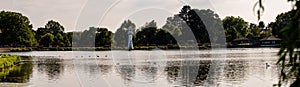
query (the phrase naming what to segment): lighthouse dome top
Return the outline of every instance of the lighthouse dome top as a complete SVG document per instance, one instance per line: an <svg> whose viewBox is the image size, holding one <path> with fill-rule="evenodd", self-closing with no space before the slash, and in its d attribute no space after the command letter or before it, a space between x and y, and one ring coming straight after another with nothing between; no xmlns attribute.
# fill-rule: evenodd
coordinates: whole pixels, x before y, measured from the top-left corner
<svg viewBox="0 0 300 87"><path fill-rule="evenodd" d="M133 26L129 26L128 29L128 34L132 34L131 35L133 34L132 27Z"/></svg>

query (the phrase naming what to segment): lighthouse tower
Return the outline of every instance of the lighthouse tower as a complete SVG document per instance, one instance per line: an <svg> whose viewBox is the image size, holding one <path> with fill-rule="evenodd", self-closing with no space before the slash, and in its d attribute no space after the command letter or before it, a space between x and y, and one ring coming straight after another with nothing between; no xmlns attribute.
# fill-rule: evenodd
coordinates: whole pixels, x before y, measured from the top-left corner
<svg viewBox="0 0 300 87"><path fill-rule="evenodd" d="M134 49L133 44L132 37L133 39L133 33L132 28L133 27L129 26L128 31L128 49L129 51L133 49Z"/></svg>

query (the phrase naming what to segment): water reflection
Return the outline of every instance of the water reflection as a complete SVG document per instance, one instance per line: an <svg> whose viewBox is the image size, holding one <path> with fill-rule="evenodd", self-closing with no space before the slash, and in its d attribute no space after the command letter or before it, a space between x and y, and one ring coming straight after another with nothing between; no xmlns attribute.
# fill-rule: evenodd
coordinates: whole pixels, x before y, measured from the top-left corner
<svg viewBox="0 0 300 87"><path fill-rule="evenodd" d="M193 83L197 86L199 86L199 85L203 86L204 85L204 81L207 79L210 68L211 62L211 60L208 60L204 61L199 61L200 63L198 71L195 82Z"/></svg>
<svg viewBox="0 0 300 87"><path fill-rule="evenodd" d="M248 64L248 62L239 60L230 60L232 61L227 61L225 65L224 70L225 80L229 82L242 81L246 79L247 78L246 75L247 77L248 67L249 69Z"/></svg>
<svg viewBox="0 0 300 87"><path fill-rule="evenodd" d="M1 70L0 73L0 82L8 82L23 83L29 82L29 80L33 70L33 63L29 61L27 62L23 62L20 64L9 68L5 70ZM22 58L29 59L28 57L24 57Z"/></svg>
<svg viewBox="0 0 300 87"><path fill-rule="evenodd" d="M89 70L91 74L96 74L100 73L101 75L105 75L111 72L112 71L112 67L114 66L110 65L101 64L98 64L94 65L89 65Z"/></svg>
<svg viewBox="0 0 300 87"><path fill-rule="evenodd" d="M153 66L149 65L143 65L136 67L140 70L141 74L140 76L143 76L138 79L143 79L144 81L151 82L155 82L153 81L157 79L158 69L158 67Z"/></svg>
<svg viewBox="0 0 300 87"><path fill-rule="evenodd" d="M37 62L38 72L41 73L45 73L48 77L49 80L55 80L59 79L61 75L64 72L64 68L63 59L56 58L42 57L33 57L38 60L35 62Z"/></svg>
<svg viewBox="0 0 300 87"><path fill-rule="evenodd" d="M186 54L182 55L176 54L180 51L165 51L167 55L165 59L160 59L165 57L157 56L150 57L147 55L150 51L140 51L131 56L133 58L126 57L127 55L118 55L118 57L125 56L125 58L115 59L108 57L106 59L98 58L74 58L74 59L67 57L33 57L31 61L25 62L18 66L13 67L7 71L0 71L0 82L22 82L27 83L31 86L36 87L52 87L56 86L71 87L79 87L83 84L88 87L103 86L101 82L109 84L113 87L129 87L133 86L140 87L146 86L163 87L178 87L187 86L191 87L198 86L211 86L211 84L221 87L233 87L237 86L242 87L250 87L254 86L263 87L269 87L278 82L278 68L275 64L278 57L269 55L276 55L276 53L272 53L268 51L264 51L264 53L258 52L252 49L247 49L248 51L244 53L233 51L229 51L232 53L226 53L229 55L226 60L218 60L216 54L205 53L201 54ZM260 56L254 55L247 55L247 52L256 52ZM107 55L110 53L104 52L99 52L98 55ZM270 64L269 68L264 67L266 63ZM221 75L217 74L222 71ZM222 69L218 68L222 67Z"/></svg>
<svg viewBox="0 0 300 87"><path fill-rule="evenodd" d="M117 71L121 76L122 80L123 78L125 82L125 84L128 84L129 81L134 80L136 72L135 74L135 72L136 68L135 70L135 65L119 65L117 66L116 67Z"/></svg>
<svg viewBox="0 0 300 87"><path fill-rule="evenodd" d="M169 61L168 60L167 65L165 69L166 73L167 71L167 78L168 82L174 84L177 80L178 78L179 80L178 76L179 78L179 74L181 67L181 61Z"/></svg>
<svg viewBox="0 0 300 87"><path fill-rule="evenodd" d="M203 61L182 61L184 62L176 61L168 61L167 64L165 71L167 72L167 76L168 82L169 82L176 85L187 86L204 86L204 83L207 79L210 67L211 61L209 60L205 60Z"/></svg>

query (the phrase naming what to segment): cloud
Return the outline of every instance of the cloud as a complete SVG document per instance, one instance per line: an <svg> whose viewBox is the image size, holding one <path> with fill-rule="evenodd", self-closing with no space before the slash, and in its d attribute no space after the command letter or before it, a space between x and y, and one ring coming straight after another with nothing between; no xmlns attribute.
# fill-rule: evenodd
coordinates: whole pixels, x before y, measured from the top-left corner
<svg viewBox="0 0 300 87"><path fill-rule="evenodd" d="M0 8L3 10L10 10L20 12L25 15L28 16L35 29L39 27L43 27L46 23L48 21L52 19L60 22L66 29L68 31L87 29L91 26L96 26L106 27L113 31L120 26L120 25L125 19L130 18L135 21L138 27L143 25L145 21L151 21L148 19L155 19L158 23L158 25L163 25L166 20L166 17L170 16L179 12L183 5L187 4L192 6L192 8L205 9L211 9L220 15L221 19L228 15L241 16L248 21L256 23L257 18L253 13L252 8L256 0L191 0L70 0L6 0L0 0ZM291 5L284 0L265 0L266 11L262 19L268 22L273 21L277 15L282 12L288 11Z"/></svg>
<svg viewBox="0 0 300 87"><path fill-rule="evenodd" d="M5 10L10 10L20 12L24 15L28 17L30 17L29 18L35 29L39 27L43 27L46 23L48 21L53 19L54 20L58 21L63 25L64 25L67 30L73 28L74 22L78 15L83 4L83 2L86 0L71 0L73 1L65 0L60 0L56 1L50 0L5 0L7 1L0 1L3 2L15 1L13 2L8 4L4 4L11 6ZM0 2L0 6L2 5Z"/></svg>

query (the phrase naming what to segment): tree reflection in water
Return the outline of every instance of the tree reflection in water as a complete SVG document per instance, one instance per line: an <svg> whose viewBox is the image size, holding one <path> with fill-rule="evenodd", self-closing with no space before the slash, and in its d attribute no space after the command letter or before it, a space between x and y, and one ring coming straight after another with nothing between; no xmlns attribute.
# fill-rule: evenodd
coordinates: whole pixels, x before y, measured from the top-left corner
<svg viewBox="0 0 300 87"><path fill-rule="evenodd" d="M176 85L187 86L204 86L204 82L205 82L208 76L209 71L211 62L210 60L202 60L200 61L169 61L167 62L167 66L165 70L167 73L167 78L169 82Z"/></svg>
<svg viewBox="0 0 300 87"><path fill-rule="evenodd" d="M139 76L139 78L135 78L138 79L144 82L153 82L158 78L157 74L158 74L159 67L154 66L147 64L145 65L143 65L137 66L137 69L141 71L141 75L137 75Z"/></svg>
<svg viewBox="0 0 300 87"><path fill-rule="evenodd" d="M48 57L44 58L35 58L39 60L37 62L38 72L42 73L46 73L46 76L47 74L49 80L55 80L59 79L64 70L63 59L55 58L50 58Z"/></svg>
<svg viewBox="0 0 300 87"><path fill-rule="evenodd" d="M100 72L101 75L105 75L113 70L110 69L112 69L112 65L97 64L96 64L94 65L89 65L90 73L94 74L98 74Z"/></svg>
<svg viewBox="0 0 300 87"><path fill-rule="evenodd" d="M0 82L8 82L23 83L29 82L29 80L33 70L33 63L30 61L26 62L23 62L19 65L11 67L5 70L0 71ZM31 59L31 57L22 57L22 60L27 59Z"/></svg>
<svg viewBox="0 0 300 87"><path fill-rule="evenodd" d="M175 83L175 80L176 82L179 76L179 74L181 67L182 64L181 61L169 61L168 60L167 65L165 69L165 70L167 73L167 80L171 83Z"/></svg>
<svg viewBox="0 0 300 87"><path fill-rule="evenodd" d="M125 82L125 84L128 84L128 82L133 80L135 77L135 73L136 75L135 70L136 72L135 67L137 66L133 65L117 65L116 67L117 71L121 76L122 80L123 78Z"/></svg>
<svg viewBox="0 0 300 87"><path fill-rule="evenodd" d="M248 67L249 69L248 62L240 60L230 60L226 62L224 69L225 80L230 82L240 81L244 81L242 80L246 79L247 73L246 74ZM235 82L237 83L239 82Z"/></svg>

